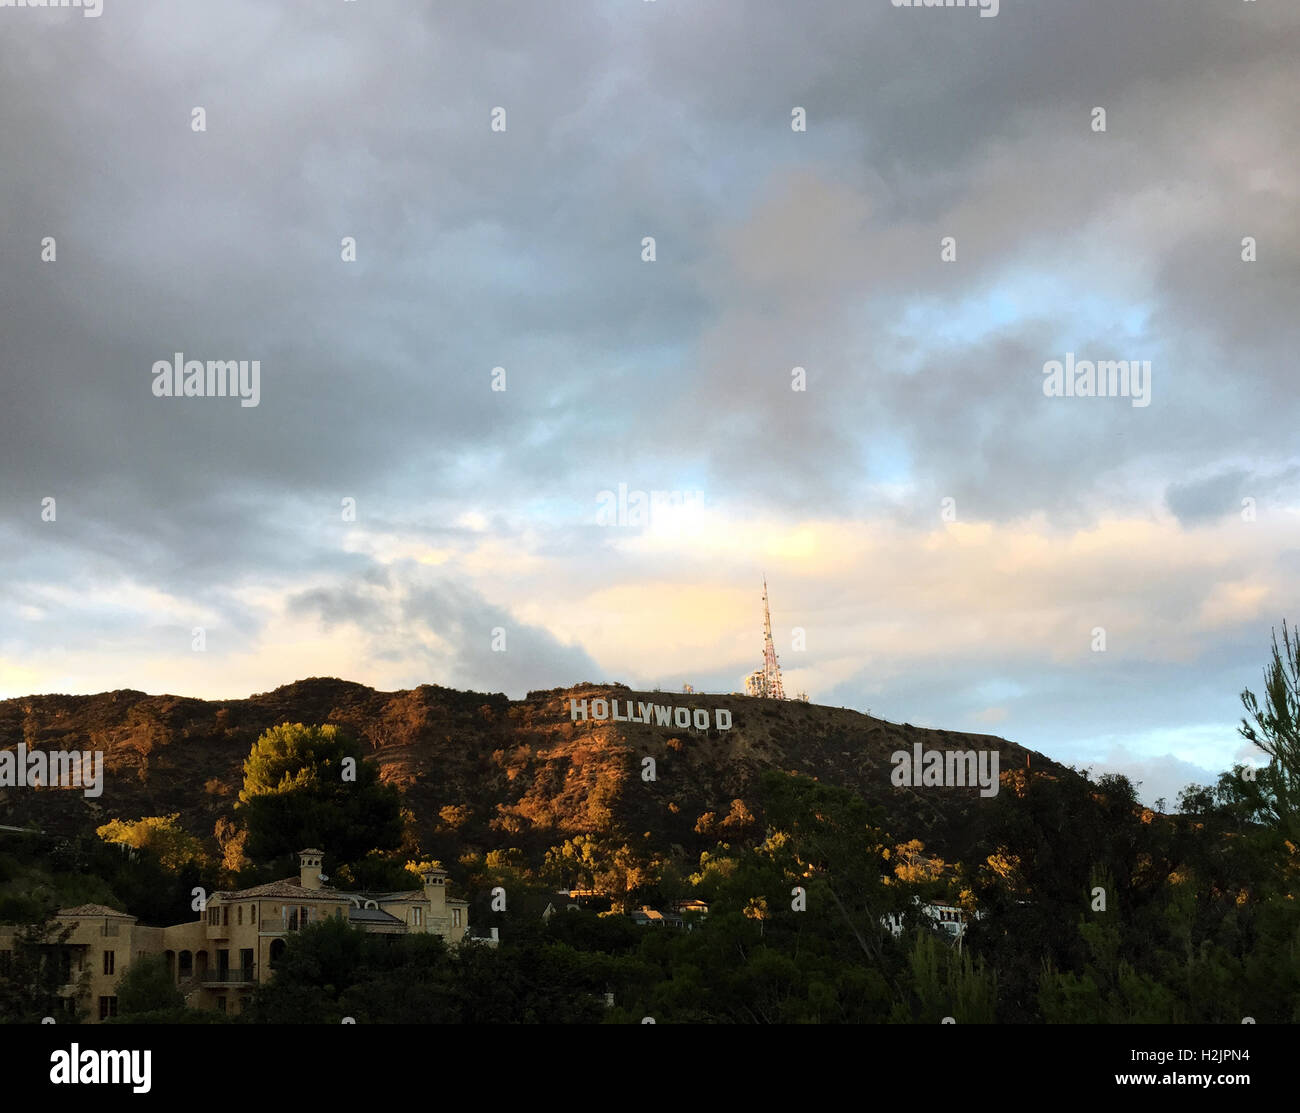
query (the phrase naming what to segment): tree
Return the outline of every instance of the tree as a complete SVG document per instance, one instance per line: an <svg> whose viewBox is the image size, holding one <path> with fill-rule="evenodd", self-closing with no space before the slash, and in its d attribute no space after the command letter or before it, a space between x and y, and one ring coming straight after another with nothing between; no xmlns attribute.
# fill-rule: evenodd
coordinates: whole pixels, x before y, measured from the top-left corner
<svg viewBox="0 0 1300 1113"><path fill-rule="evenodd" d="M973 959L966 951L959 951L930 931L918 930L913 936L909 959L911 978L904 981L900 997L889 1018L896 1023L937 1023L949 1015L958 1023L992 1023L996 1020L997 980L996 972L986 969L983 959Z"/></svg>
<svg viewBox="0 0 1300 1113"><path fill-rule="evenodd" d="M249 832L227 817L222 816L217 819L214 829L214 835L222 854L221 867L228 874L236 876L248 866L245 849Z"/></svg>
<svg viewBox="0 0 1300 1113"><path fill-rule="evenodd" d="M159 1010L183 1008L185 1003L183 995L174 983L166 958L160 955L145 955L136 959L123 974L116 985L119 1015L133 1015Z"/></svg>
<svg viewBox="0 0 1300 1113"><path fill-rule="evenodd" d="M342 920L330 917L288 937L286 948L273 965L274 977L257 989L247 1009L250 1020L262 1023L338 1023L344 1014L338 1005L338 995L359 979L366 936Z"/></svg>
<svg viewBox="0 0 1300 1113"><path fill-rule="evenodd" d="M610 898L615 911L626 911L633 907L642 892L653 882L658 860L614 839L587 835L577 835L558 846L547 850L541 874L552 884L573 885L582 889L593 889ZM488 865L492 866L492 853L488 854Z"/></svg>
<svg viewBox="0 0 1300 1113"><path fill-rule="evenodd" d="M1046 963L1054 970L1082 972L1090 956L1088 940L1076 921L1091 901L1093 873L1101 868L1114 879L1105 892L1109 903L1128 918L1122 944L1135 963L1144 961L1154 945L1152 920L1162 901L1172 866L1165 845L1165 824L1146 821L1133 784L1122 776L1106 774L1094 782L1072 773L1060 776L1016 771L1009 775L1003 791L980 810L978 836L984 863L972 880L982 918L967 925L963 946L986 959L998 972L999 1021L1015 1023L1036 1022L1043 1014L1038 978Z"/></svg>
<svg viewBox="0 0 1300 1113"><path fill-rule="evenodd" d="M1295 843L1300 841L1300 754L1300 631L1293 635L1283 619L1281 647L1274 629L1272 660L1264 672L1264 707L1262 711L1255 695L1248 688L1241 693L1242 702L1254 724L1243 718L1239 733L1269 757L1274 819L1281 832Z"/></svg>
<svg viewBox="0 0 1300 1113"><path fill-rule="evenodd" d="M144 817L136 821L113 820L97 828L95 833L106 842L123 845L151 852L167 872L176 874L190 866L202 868L208 864L201 840L185 832L178 824L179 812L165 816Z"/></svg>
<svg viewBox="0 0 1300 1113"><path fill-rule="evenodd" d="M401 845L403 830L398 789L380 783L378 766L365 758L359 743L334 725L311 727L286 723L266 731L253 746L244 764L244 782L236 809L248 828L247 852L252 858L265 859L287 855L308 846L322 848L338 863L357 863L373 850L395 850Z"/></svg>
<svg viewBox="0 0 1300 1113"><path fill-rule="evenodd" d="M0 970L0 1023L40 1023L45 1016L54 1016L59 1023L78 1023L86 1016L81 1004L89 991L90 969L86 966L78 979L73 978L72 954L67 942L76 927L75 923L62 925L46 911L37 919L21 926L14 934L9 957ZM71 995L64 992L69 985L75 988Z"/></svg>

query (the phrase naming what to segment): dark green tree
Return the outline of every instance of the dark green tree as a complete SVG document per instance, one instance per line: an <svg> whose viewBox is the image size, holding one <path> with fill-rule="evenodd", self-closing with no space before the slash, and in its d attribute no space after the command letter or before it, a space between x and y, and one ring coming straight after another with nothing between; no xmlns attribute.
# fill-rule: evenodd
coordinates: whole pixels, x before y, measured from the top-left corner
<svg viewBox="0 0 1300 1113"><path fill-rule="evenodd" d="M254 745L244 764L244 782L236 811L249 829L248 854L254 858L268 859L287 855L309 846L325 850L334 863L357 863L373 850L393 850L401 845L403 830L398 789L380 783L378 766L365 758L359 743L334 725L313 727L286 723L266 731Z"/></svg>
<svg viewBox="0 0 1300 1113"><path fill-rule="evenodd" d="M9 953L0 971L0 1023L40 1023L44 1017L51 1016L59 1023L80 1023L85 1017L84 1002L89 991L90 970L87 966L77 975L73 948L66 944L76 924L62 924L46 912L37 919L21 925L14 933Z"/></svg>
<svg viewBox="0 0 1300 1113"><path fill-rule="evenodd" d="M1257 697L1248 688L1241 693L1242 702L1250 718L1241 720L1240 734L1269 757L1271 804L1274 822L1282 834L1294 843L1300 843L1300 631L1293 635L1284 619L1282 626L1282 642L1279 646L1276 630L1273 631L1272 660L1264 672L1264 707L1260 707Z"/></svg>
<svg viewBox="0 0 1300 1113"><path fill-rule="evenodd" d="M119 1015L131 1015L184 1007L184 996L175 985L165 957L158 955L146 955L136 959L118 981L116 989Z"/></svg>

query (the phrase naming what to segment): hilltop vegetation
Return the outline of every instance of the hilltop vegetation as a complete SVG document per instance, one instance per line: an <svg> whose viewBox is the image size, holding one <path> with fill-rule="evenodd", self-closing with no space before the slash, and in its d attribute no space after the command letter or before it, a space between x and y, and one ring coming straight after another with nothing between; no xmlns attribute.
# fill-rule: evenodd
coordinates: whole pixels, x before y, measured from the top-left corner
<svg viewBox="0 0 1300 1113"><path fill-rule="evenodd" d="M867 803L886 809L892 834L901 840L918 839L953 858L970 847L976 793L896 788L889 783L889 754L918 742L928 747L997 749L1003 769L1024 768L1030 752L1004 739L897 725L844 709L727 696L642 694L614 684L530 693L524 700L426 686L388 694L339 680L312 678L245 700L216 702L122 691L85 697L40 696L0 702L0 745L100 749L105 753L105 787L98 800L75 793L0 789L0 822L65 835L90 834L109 821L174 816L179 829L203 841L214 861L239 866L241 851L263 859L269 848L241 846L236 815L246 760L259 736L283 723L339 727L376 766L378 784L400 793L408 847L445 862L455 878L462 855L495 853L539 867L548 853L577 838L628 846L638 856L671 855L693 861L720 841L757 834L754 792L763 770L797 772L851 790ZM600 697L665 701L733 711L733 729L697 731L616 722L571 722L568 699ZM1072 774L1041 755L1032 755L1034 769L1060 776ZM655 758L656 780L642 780L642 757ZM326 851L352 857L350 848L325 846Z"/></svg>

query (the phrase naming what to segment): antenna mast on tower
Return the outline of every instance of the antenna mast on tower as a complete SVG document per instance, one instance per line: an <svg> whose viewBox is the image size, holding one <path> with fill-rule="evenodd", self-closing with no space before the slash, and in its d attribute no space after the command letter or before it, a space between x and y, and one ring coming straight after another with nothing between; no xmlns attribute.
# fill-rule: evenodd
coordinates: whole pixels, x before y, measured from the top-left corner
<svg viewBox="0 0 1300 1113"><path fill-rule="evenodd" d="M746 683L749 694L764 698L785 699L779 663L773 641L766 581L764 575L763 584L764 631L764 659L762 668L751 674Z"/></svg>

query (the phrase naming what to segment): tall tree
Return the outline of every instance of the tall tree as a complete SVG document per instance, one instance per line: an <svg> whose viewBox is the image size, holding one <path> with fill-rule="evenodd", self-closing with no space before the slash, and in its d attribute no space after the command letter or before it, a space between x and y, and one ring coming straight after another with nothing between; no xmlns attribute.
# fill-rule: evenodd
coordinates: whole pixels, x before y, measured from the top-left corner
<svg viewBox="0 0 1300 1113"><path fill-rule="evenodd" d="M1254 693L1247 689L1242 692L1241 699L1252 722L1243 719L1239 733L1269 757L1274 817L1281 832L1293 842L1300 842L1300 680L1300 632L1292 633L1283 619L1281 647L1274 629L1271 661L1264 671L1264 705L1262 710Z"/></svg>
<svg viewBox="0 0 1300 1113"><path fill-rule="evenodd" d="M46 912L36 920L25 924L14 933L12 947L0 968L0 1023L39 1023L47 1016L52 1016L60 1023L79 1023L86 1014L81 1004L88 993L90 968L83 969L79 977L75 977L72 950L67 944L76 924L61 924Z"/></svg>
<svg viewBox="0 0 1300 1113"><path fill-rule="evenodd" d="M398 789L380 783L378 766L365 758L359 743L334 725L310 726L286 723L266 731L253 746L244 764L244 781L236 811L249 828L248 853L252 858L265 859L292 853L305 847L319 847L339 863L357 863L372 850L395 850L401 843L403 829Z"/></svg>

